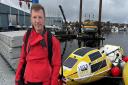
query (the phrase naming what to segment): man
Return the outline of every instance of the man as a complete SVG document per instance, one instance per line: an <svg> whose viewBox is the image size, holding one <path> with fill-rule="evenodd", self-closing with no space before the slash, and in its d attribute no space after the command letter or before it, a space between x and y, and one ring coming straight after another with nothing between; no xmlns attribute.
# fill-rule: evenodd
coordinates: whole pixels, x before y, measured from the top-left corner
<svg viewBox="0 0 128 85"><path fill-rule="evenodd" d="M61 64L61 57L60 44L58 40L53 36L52 37L52 51L53 55L51 61L52 62L49 62L48 55L48 48L47 33L48 33L45 29L45 11L43 7L39 4L33 4L31 8L31 20L32 26L31 33L30 33L26 47L25 46L25 42L22 46L21 54L20 55L20 59L16 73L16 85L20 85L19 83L21 75L21 70L22 72L23 65L25 62L26 60L26 65L24 75L24 81L26 85L58 85L58 77ZM26 38L26 34L25 33L23 40L24 42ZM43 39L43 45L42 47L41 42ZM26 52L25 50L24 48L26 48Z"/></svg>

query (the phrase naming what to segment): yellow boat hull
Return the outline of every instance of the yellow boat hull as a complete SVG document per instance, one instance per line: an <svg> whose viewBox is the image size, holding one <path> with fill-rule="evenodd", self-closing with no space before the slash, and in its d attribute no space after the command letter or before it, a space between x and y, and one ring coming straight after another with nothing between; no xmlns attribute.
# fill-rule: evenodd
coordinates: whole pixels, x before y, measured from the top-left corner
<svg viewBox="0 0 128 85"><path fill-rule="evenodd" d="M63 65L64 65L63 74L66 80L65 79L66 85L77 85L84 84L96 81L101 79L108 75L109 75L109 74L111 67L112 63L111 62L107 57L106 55L99 53L101 52L97 49L85 48L82 48L78 49L69 55L69 56L65 61ZM85 52L87 53L82 55L84 56L80 56L83 54L81 53L81 54L79 52ZM72 63L75 62L74 64Z"/></svg>
<svg viewBox="0 0 128 85"><path fill-rule="evenodd" d="M65 84L68 85L77 85L89 83L99 80L103 78L108 75L109 75L109 71L107 71L102 73L101 73L97 75L87 78L83 79L84 80L73 81L69 81Z"/></svg>
<svg viewBox="0 0 128 85"><path fill-rule="evenodd" d="M128 85L128 61L124 66L123 72L123 76L124 84L127 85Z"/></svg>
<svg viewBox="0 0 128 85"><path fill-rule="evenodd" d="M99 80L109 75L110 75L110 69L112 68L112 64L116 66L117 65L119 64L119 60L121 59L123 54L123 50L120 46L106 45L105 46L99 49L97 49L86 47L82 47L77 49L69 55L65 61L64 60L63 66L63 70L64 82L66 82L66 85L77 85L89 83ZM126 73L128 68L128 62L125 66L123 74L124 78L125 85L128 85L128 78ZM116 62L113 62L114 61Z"/></svg>

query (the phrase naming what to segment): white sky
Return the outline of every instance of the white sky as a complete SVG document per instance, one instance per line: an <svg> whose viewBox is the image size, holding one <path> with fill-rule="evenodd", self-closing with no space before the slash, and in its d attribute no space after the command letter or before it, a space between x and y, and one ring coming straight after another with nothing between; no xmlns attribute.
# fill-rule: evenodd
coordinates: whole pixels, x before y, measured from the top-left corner
<svg viewBox="0 0 128 85"><path fill-rule="evenodd" d="M79 20L79 6L80 0L40 0L40 3L44 6L46 10L47 16L62 16L59 9L58 5L61 4L62 6L67 19L73 21ZM102 21L118 22L121 23L128 23L128 10L127 12L128 6L128 0L101 0L103 1L102 12ZM86 15L86 19L88 18L87 15L91 14L91 16L95 15L95 19L93 20L97 20L98 16L98 12L99 0L83 0L83 21L85 18L85 13Z"/></svg>
<svg viewBox="0 0 128 85"><path fill-rule="evenodd" d="M60 10L58 6L59 4L62 5L64 12L68 21L74 21L79 20L79 6L80 0L39 0L40 4L42 4L45 8L46 12L46 16L62 16ZM102 21L118 22L121 23L128 23L128 0L101 0L103 1L102 12ZM93 20L98 20L98 12L99 0L83 0L83 16L82 20L86 19L84 18L88 19L89 15L88 17L89 13L91 16L95 15L95 18ZM26 4L24 2L24 7L20 8L18 4L18 0L0 0L1 2L6 4L9 5L10 5L17 8L21 9L23 8L27 13L29 10L27 8ZM85 16L86 13L86 18ZM92 17L90 18L92 19Z"/></svg>

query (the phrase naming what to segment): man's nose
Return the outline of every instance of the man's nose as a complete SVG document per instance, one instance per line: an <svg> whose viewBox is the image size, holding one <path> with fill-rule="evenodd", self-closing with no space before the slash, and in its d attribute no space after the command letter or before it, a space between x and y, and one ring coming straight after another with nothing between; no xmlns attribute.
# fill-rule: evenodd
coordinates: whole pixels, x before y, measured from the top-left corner
<svg viewBox="0 0 128 85"><path fill-rule="evenodd" d="M40 19L38 18L37 17L35 21L38 23L40 22Z"/></svg>

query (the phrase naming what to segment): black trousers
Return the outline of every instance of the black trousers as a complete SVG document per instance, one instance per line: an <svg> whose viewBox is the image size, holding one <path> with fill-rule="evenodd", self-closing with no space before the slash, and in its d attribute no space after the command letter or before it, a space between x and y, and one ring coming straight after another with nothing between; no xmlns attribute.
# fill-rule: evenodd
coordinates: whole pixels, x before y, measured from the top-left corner
<svg viewBox="0 0 128 85"><path fill-rule="evenodd" d="M37 83L33 82L27 82L27 84L25 85L43 85L43 83L41 82L35 82Z"/></svg>

